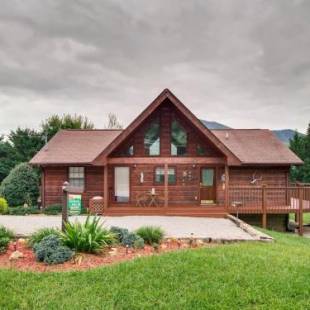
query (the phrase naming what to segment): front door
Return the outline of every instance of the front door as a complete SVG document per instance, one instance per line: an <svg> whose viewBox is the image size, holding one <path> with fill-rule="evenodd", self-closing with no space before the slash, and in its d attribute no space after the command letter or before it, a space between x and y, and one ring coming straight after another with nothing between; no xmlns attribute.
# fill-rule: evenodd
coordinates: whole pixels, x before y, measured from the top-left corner
<svg viewBox="0 0 310 310"><path fill-rule="evenodd" d="M129 201L130 193L130 171L129 167L115 167L114 170L114 181L115 201L118 202L127 202Z"/></svg>
<svg viewBox="0 0 310 310"><path fill-rule="evenodd" d="M216 181L215 174L215 169L213 168L201 168L200 179L200 203L203 204L214 204L216 201L216 184L215 179Z"/></svg>

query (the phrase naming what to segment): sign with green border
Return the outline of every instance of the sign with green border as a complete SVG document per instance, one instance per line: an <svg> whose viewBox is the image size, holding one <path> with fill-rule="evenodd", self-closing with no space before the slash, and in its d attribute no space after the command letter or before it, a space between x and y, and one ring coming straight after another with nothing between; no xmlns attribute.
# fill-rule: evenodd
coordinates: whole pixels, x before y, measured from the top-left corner
<svg viewBox="0 0 310 310"><path fill-rule="evenodd" d="M82 206L82 199L81 195L77 194L68 194L68 211L69 215L77 215L81 214Z"/></svg>

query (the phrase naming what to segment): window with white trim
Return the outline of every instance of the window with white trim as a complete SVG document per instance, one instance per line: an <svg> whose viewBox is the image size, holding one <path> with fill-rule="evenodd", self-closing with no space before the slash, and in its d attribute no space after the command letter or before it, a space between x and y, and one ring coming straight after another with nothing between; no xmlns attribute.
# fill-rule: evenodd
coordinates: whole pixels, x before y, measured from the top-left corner
<svg viewBox="0 0 310 310"><path fill-rule="evenodd" d="M85 183L85 168L83 167L69 167L69 182L71 186L80 188L84 189Z"/></svg>

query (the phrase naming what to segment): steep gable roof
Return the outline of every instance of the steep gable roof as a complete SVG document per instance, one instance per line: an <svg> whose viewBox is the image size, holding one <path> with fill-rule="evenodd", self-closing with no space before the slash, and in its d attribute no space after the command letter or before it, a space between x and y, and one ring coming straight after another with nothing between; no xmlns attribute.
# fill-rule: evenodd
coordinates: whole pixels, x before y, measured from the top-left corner
<svg viewBox="0 0 310 310"><path fill-rule="evenodd" d="M227 157L228 163L235 164L240 164L239 159L217 138L209 129L205 127L199 119L168 89L164 89L142 113L109 145L98 157L93 163L99 163L122 143L129 136L141 125L144 120L149 116L167 99L176 107L178 111L184 115L186 119L198 129L203 135L207 137L214 146L222 153Z"/></svg>

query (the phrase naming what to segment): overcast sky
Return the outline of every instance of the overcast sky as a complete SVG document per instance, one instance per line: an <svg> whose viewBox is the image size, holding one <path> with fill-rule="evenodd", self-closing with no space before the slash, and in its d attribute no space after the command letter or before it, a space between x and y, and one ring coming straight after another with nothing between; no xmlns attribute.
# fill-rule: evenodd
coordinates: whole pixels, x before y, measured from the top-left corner
<svg viewBox="0 0 310 310"><path fill-rule="evenodd" d="M107 121L106 116L109 112L115 112L125 126L164 89L168 88L200 118L217 121L235 128L269 128L273 129L292 128L304 132L310 119L310 1L284 0L249 1L165 0L161 1L101 0L84 1L70 0L51 1L33 0L0 0L0 132L5 133L18 126L38 128L42 120L52 114L72 113L83 114L93 121L97 128L102 128Z"/></svg>

